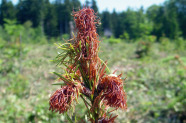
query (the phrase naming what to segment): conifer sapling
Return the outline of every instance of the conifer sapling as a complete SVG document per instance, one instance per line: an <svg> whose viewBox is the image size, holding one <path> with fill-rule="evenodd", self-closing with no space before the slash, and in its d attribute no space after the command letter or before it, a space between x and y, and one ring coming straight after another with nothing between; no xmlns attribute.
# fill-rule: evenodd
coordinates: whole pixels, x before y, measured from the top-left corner
<svg viewBox="0 0 186 123"><path fill-rule="evenodd" d="M62 86L56 91L51 95L49 103L50 105L50 110L55 111L60 113L64 113L69 110L69 109L79 97L83 100L86 107L89 113L89 120L93 123L101 123L114 122L116 116L109 115L108 108L112 107L115 109L121 108L122 109L127 109L126 98L126 94L123 88L123 81L121 78L121 74L117 76L115 73L108 75L106 73L106 62L103 62L98 56L98 50L100 41L99 41L97 32L96 31L96 25L99 24L99 20L94 11L94 10L88 7L85 7L77 12L73 12L74 21L75 21L77 32L77 36L70 40L66 43L62 44L58 44L58 47L62 49L62 53L59 54L56 58L59 64L66 66L65 74L55 73L63 83L57 83Z"/></svg>

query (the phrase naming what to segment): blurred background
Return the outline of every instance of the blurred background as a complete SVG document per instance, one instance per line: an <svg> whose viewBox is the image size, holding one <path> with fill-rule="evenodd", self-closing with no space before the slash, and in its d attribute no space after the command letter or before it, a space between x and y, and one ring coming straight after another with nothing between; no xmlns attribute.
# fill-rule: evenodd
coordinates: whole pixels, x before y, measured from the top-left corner
<svg viewBox="0 0 186 123"><path fill-rule="evenodd" d="M113 113L118 116L117 121L119 123L125 122L132 123L142 123L146 122L153 123L186 123L186 0L117 0L61 0L1 0L0 3L0 122L12 122L16 123L29 122L67 122L65 115L60 115L49 111L49 96L60 86L52 85L56 80L57 77L49 72L58 71L63 72L63 70L51 61L55 58L60 50L55 47L54 43L62 43L71 38L75 28L72 15L73 10L77 11L84 5L89 6L95 10L100 19L101 23L97 28L100 40L100 52L99 56L104 60L108 60L108 65L111 71L118 70L117 74L123 73L123 79L127 77L124 87L127 93L127 100L128 108L126 111L118 110ZM87 123L87 112L85 107L80 99L78 104L75 106L76 112L70 111L73 120L85 119Z"/></svg>

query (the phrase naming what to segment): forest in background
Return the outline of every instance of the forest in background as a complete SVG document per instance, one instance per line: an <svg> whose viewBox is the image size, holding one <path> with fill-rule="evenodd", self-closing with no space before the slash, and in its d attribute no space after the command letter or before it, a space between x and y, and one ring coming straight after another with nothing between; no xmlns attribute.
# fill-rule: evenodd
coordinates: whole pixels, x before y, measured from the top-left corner
<svg viewBox="0 0 186 123"><path fill-rule="evenodd" d="M114 10L110 12L106 10L100 13L95 0L86 0L86 5L94 9L94 11L98 13L102 24L98 26L98 33L103 36L106 30L110 31L111 35L116 38L131 40L140 38L151 35L155 36L157 41L162 37L166 37L170 39L175 39L179 37L186 38L186 4L185 0L170 0L166 1L163 5L152 5L145 11L142 6L140 9L136 10L129 8L125 11L121 12L117 12ZM0 32L2 35L1 37L3 38L3 33L7 33L10 35L19 35L26 28L28 35L35 35L35 37L43 35L48 39L59 37L68 36L70 33L70 21L73 22L72 11L76 11L83 6L79 0L56 0L52 2L48 0L20 0L15 6L11 0L2 0L0 7ZM14 28L18 34L12 34L15 33ZM4 39L8 40L7 38ZM23 34L21 35L27 35Z"/></svg>

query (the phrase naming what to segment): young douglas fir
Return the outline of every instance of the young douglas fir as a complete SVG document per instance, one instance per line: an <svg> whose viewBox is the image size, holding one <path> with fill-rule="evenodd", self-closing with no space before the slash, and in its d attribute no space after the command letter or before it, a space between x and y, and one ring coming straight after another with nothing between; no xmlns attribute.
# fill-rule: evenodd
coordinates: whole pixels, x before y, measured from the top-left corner
<svg viewBox="0 0 186 123"><path fill-rule="evenodd" d="M50 103L50 110L55 111L61 113L65 113L72 105L75 100L77 103L77 98L82 98L86 107L88 111L89 120L93 123L107 123L114 122L117 116L109 115L108 108L112 107L115 109L121 108L122 109L127 109L126 98L126 94L123 88L123 80L120 78L121 74L117 76L114 73L106 76L106 67L107 69L106 63L101 60L98 56L98 49L100 41L98 39L98 35L96 32L96 26L99 22L95 13L93 9L85 7L77 12L73 12L73 15L76 26L77 32L77 36L73 39L68 42L70 43L59 44L58 47L62 49L62 53L59 54L56 58L59 64L65 65L65 74L54 73L59 77L59 81L63 81L63 83L56 83L62 87L55 91L50 98L49 105Z"/></svg>

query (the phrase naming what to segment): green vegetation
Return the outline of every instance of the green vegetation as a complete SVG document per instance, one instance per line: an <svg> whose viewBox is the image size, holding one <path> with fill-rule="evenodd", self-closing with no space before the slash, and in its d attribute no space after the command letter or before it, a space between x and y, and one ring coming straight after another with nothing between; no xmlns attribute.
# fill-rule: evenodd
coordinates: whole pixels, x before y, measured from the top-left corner
<svg viewBox="0 0 186 123"><path fill-rule="evenodd" d="M186 83L186 74L185 70L186 62L186 58L184 54L186 54L186 50L181 50L176 43L169 41L165 44L151 42L151 49L148 51L148 55L144 55L141 59L137 58L135 53L139 43L125 43L122 41L119 43L110 43L106 40L101 41L101 50L100 55L104 60L108 59L108 66L112 68L112 71L118 68L118 73L123 72L123 80L126 76L125 87L128 97L128 107L127 111L122 112L119 110L114 112L114 114L118 114L118 122L125 122L129 121L132 122L143 121L156 122L158 121L163 122L174 121L178 122L184 114L186 107L185 93ZM51 84L56 82L56 76L50 72L56 71L56 66L49 61L52 60L57 51L56 47L52 44L31 44L33 43L28 44L22 43L20 48L20 44L16 42L6 42L1 39L0 42L0 76L1 80L0 85L0 111L1 122L29 122L27 121L36 122L62 122L67 121L66 115L60 115L56 113L53 113L48 110L49 106L49 101L50 94L59 87ZM87 112L80 100L75 112L70 111L73 120L77 117L87 117L83 115ZM162 48L166 46L166 50ZM61 68L58 68L59 71Z"/></svg>

